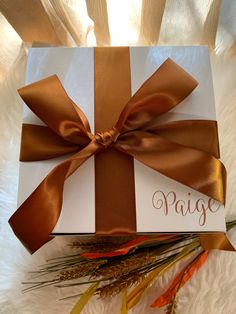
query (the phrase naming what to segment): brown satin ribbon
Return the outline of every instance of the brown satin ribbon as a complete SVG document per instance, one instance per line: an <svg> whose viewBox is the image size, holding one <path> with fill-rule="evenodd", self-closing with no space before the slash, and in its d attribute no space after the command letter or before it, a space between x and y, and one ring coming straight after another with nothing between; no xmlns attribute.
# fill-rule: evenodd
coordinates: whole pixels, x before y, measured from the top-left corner
<svg viewBox="0 0 236 314"><path fill-rule="evenodd" d="M210 250L215 249L229 251L235 251L235 248L233 247L225 233L217 233L213 234L201 234L199 235L201 246L206 250Z"/></svg>
<svg viewBox="0 0 236 314"><path fill-rule="evenodd" d="M216 122L207 120L177 121L162 125L158 124L158 116L172 109L192 92L198 84L191 76L171 60L167 59L161 66L141 87L134 96L129 99L121 113L115 125L109 130L92 135L87 119L81 111L72 101L66 93L57 77L53 76L25 87L19 90L20 95L32 111L45 123L47 127L32 125L23 126L21 160L40 160L52 158L70 153L75 153L53 169L30 196L18 209L10 219L9 222L15 233L30 252L34 252L50 239L50 235L57 222L61 211L64 182L85 161L94 154L104 154L112 149L133 157L155 170L165 175L225 204L226 171L219 159L217 129ZM117 62L116 58L111 58L112 62ZM104 194L109 199L109 193ZM123 75L117 70L119 75Z"/></svg>
<svg viewBox="0 0 236 314"><path fill-rule="evenodd" d="M108 147L106 150L95 155L95 178L96 230L96 234L102 235L111 234L122 235L135 233L136 229L135 195L134 180L134 171L133 158L127 154L125 154L112 147ZM115 48L94 48L94 63L95 67L94 72L95 88L94 86L95 96L95 132L103 132L112 128L117 121L121 112L131 96L131 88L129 47L119 47Z"/></svg>

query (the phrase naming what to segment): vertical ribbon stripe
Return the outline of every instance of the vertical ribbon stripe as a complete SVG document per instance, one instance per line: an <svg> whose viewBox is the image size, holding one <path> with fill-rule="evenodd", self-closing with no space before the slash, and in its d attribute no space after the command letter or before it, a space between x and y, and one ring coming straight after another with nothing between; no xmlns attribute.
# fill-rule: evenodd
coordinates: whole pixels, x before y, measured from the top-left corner
<svg viewBox="0 0 236 314"><path fill-rule="evenodd" d="M96 234L126 234L135 233L136 229L135 197L134 180L134 172L133 157L116 150L112 147L108 147L105 151L101 152L95 156L95 189L96 225ZM116 48L94 48L95 78L95 129L96 133L105 131L111 129L117 121L121 112L131 96L130 58L129 53L129 48L125 47L120 47Z"/></svg>

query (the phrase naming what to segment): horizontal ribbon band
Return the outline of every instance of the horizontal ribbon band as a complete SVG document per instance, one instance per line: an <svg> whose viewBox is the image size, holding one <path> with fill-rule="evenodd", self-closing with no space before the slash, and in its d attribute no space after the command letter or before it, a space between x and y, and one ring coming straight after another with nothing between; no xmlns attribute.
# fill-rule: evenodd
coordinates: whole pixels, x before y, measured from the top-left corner
<svg viewBox="0 0 236 314"><path fill-rule="evenodd" d="M60 215L63 198L63 191L65 180L71 175L90 157L111 148L134 158L156 171L220 202L225 204L226 176L226 171L219 159L217 128L216 121L200 120L174 121L163 125L158 124L158 117L172 109L190 94L197 85L196 81L180 67L170 59L167 59L130 99L121 112L118 120L112 129L92 135L87 119L83 113L67 95L57 76L53 76L27 86L19 90L20 95L29 108L44 122L46 126L23 124L21 155L21 161L44 160L72 153L68 158L54 168L11 217L9 223L17 236L31 253L50 240L50 235L56 224Z"/></svg>

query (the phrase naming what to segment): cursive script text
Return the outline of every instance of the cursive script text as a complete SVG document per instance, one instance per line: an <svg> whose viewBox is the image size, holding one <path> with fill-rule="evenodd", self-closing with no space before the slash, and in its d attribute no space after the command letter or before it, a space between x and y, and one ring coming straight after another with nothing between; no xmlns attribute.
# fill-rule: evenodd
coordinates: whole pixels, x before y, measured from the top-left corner
<svg viewBox="0 0 236 314"><path fill-rule="evenodd" d="M174 210L178 214L185 216L189 214L191 215L197 213L200 215L198 221L200 226L204 226L206 222L207 212L208 211L215 213L218 211L221 206L218 202L211 198L209 198L206 200L200 198L194 201L192 200L190 191L188 194L188 196L185 200L181 199L178 199L177 194L173 191L166 193L158 189L153 195L152 200L152 204L155 209L163 210L163 213L167 216L170 212Z"/></svg>

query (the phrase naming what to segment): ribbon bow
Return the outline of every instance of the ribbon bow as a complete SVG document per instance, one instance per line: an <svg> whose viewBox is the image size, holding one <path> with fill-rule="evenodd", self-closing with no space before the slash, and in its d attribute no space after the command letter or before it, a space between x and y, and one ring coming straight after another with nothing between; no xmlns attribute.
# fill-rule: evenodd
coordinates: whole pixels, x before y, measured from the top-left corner
<svg viewBox="0 0 236 314"><path fill-rule="evenodd" d="M156 171L198 191L222 203L225 202L226 171L223 164L218 160L219 156L217 129L216 121L201 120L176 121L161 125L158 121L158 117L172 109L190 94L197 85L196 81L187 73L170 59L167 59L147 81L140 88L124 107L115 126L110 130L93 135L86 117L67 95L56 75L37 82L20 89L19 93L26 104L47 126L43 126L27 124L23 125L21 156L21 161L32 161L48 159L72 153L74 154L56 166L10 218L9 222L15 233L30 252L34 252L50 239L50 235L58 220L62 205L64 181L71 175L91 156L105 150L110 147L129 155Z"/></svg>

